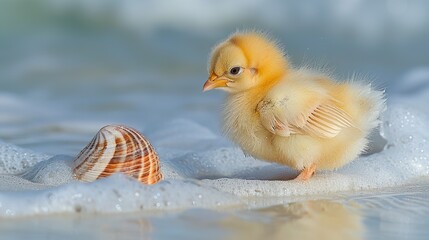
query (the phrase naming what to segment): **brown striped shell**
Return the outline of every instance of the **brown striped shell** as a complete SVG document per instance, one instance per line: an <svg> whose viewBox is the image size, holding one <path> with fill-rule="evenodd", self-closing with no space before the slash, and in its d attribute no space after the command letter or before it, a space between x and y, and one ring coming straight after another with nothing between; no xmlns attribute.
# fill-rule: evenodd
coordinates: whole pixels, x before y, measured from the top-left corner
<svg viewBox="0 0 429 240"><path fill-rule="evenodd" d="M115 125L109 125L100 129L99 131L89 144L78 154L73 163L73 169L75 177L79 180L87 182L91 182L103 177L106 177L118 172L121 172L137 179L141 182L147 184L153 184L159 182L163 177L160 169L159 158L155 150L146 138L136 130L127 126Z"/></svg>

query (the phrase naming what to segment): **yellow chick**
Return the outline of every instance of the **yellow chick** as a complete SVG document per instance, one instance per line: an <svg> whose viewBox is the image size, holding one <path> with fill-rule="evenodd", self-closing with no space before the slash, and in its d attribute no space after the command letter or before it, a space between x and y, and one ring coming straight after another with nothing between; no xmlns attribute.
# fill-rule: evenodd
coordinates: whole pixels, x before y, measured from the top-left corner
<svg viewBox="0 0 429 240"><path fill-rule="evenodd" d="M282 164L301 171L295 179L306 180L312 177L316 169L336 169L355 159L364 149L368 142L367 137L373 128L377 126L380 113L384 108L384 92L372 90L370 85L351 81L340 83L323 74L304 68L294 68L289 65L284 53L276 43L263 34L255 32L240 32L233 35L215 47L209 63L209 79L204 83L203 91L219 88L228 92L224 112L223 127L225 134L241 147L245 153L262 160Z"/></svg>

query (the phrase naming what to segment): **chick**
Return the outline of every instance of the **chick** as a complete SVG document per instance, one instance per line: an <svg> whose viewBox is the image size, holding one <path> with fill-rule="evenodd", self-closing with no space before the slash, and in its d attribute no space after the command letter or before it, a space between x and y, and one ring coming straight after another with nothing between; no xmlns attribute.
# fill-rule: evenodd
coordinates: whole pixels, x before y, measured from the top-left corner
<svg viewBox="0 0 429 240"><path fill-rule="evenodd" d="M377 126L380 113L384 108L384 92L372 90L370 85L351 81L340 83L325 75L306 68L294 68L290 66L283 52L275 42L263 34L255 32L238 32L214 48L209 65L209 79L204 83L203 91L219 88L228 92L224 109L223 128L226 135L242 148L244 152L256 158L285 165L300 171L296 179L307 180L312 177L316 169L326 170L339 168L356 158L364 149L368 142L367 137L373 128Z"/></svg>

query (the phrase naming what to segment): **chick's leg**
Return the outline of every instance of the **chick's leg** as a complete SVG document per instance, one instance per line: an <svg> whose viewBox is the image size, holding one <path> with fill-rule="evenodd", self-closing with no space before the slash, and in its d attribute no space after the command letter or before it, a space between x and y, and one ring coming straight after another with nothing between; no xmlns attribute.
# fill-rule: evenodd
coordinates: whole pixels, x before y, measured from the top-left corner
<svg viewBox="0 0 429 240"><path fill-rule="evenodd" d="M310 179L314 174L316 169L316 165L314 164L313 164L309 167L304 167L304 168L300 173L295 179L296 180L300 180L304 181Z"/></svg>

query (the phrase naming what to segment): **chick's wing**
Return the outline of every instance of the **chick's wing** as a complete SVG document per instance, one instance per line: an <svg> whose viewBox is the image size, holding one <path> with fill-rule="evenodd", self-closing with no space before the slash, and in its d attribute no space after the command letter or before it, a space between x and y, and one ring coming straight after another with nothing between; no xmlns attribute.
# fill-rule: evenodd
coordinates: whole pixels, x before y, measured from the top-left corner
<svg viewBox="0 0 429 240"><path fill-rule="evenodd" d="M286 97L278 99L272 98L266 98L259 103L257 107L257 112L259 112L261 122L264 127L272 133L281 136L287 137L293 134L305 134L325 138L330 138L334 137L343 129L349 127L353 127L353 122L351 118L348 114L335 104L337 102L333 99L330 99L322 101L316 101L312 104L311 101L305 101L307 104L298 103ZM302 107L297 112L297 106Z"/></svg>

